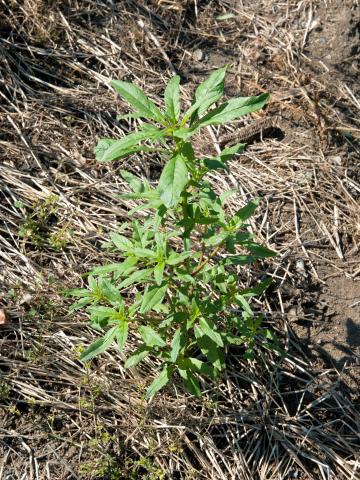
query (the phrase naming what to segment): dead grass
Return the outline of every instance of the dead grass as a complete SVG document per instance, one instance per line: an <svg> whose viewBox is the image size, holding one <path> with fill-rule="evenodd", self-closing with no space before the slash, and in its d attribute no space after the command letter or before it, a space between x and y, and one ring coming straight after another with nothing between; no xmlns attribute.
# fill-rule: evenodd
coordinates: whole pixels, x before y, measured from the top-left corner
<svg viewBox="0 0 360 480"><path fill-rule="evenodd" d="M310 301L325 281L318 267L325 263L349 279L359 275L357 255L360 235L359 172L356 157L359 106L351 82L330 74L319 63L307 56L306 45L322 2L254 2L204 1L103 2L92 0L49 3L41 0L0 1L0 181L0 258L1 304L11 316L12 325L0 328L0 418L1 478L101 479L162 478L207 479L360 479L358 459L360 424L355 392L343 385L348 366L338 369L325 364L306 344L299 342L293 331L293 308ZM284 360L260 350L257 363L246 364L237 350L228 353L228 376L218 385L204 385L206 392L200 402L174 385L149 403L143 401L144 387L157 369L153 360L128 372L122 368L122 357L114 349L89 366L78 361L79 348L95 338L83 315L69 315L61 290L81 284L81 273L112 258L99 247L109 232L127 219L130 204L115 198L126 187L117 172L120 163L105 166L95 163L92 148L98 136L120 137L135 125L115 121L116 114L128 108L106 85L110 76L137 82L159 103L166 80L176 70L185 78L182 88L185 99L189 99L194 85L216 66L231 63L227 95L273 91L269 113L280 113L289 126L283 139L267 139L249 147L244 156L232 163L232 173L211 179L220 192L238 186L241 196L229 209L256 195L263 196L263 207L252 226L258 238L281 253L276 261L242 272L244 285L265 273L274 277L274 287L258 308L267 311L267 322L279 334L289 355ZM159 159L132 156L124 166L155 181L159 173ZM223 132L213 131L198 144L204 150ZM221 22L215 17L233 11L235 18ZM304 313L303 321L317 321L316 307L313 314ZM352 136L341 136L346 129Z"/></svg>

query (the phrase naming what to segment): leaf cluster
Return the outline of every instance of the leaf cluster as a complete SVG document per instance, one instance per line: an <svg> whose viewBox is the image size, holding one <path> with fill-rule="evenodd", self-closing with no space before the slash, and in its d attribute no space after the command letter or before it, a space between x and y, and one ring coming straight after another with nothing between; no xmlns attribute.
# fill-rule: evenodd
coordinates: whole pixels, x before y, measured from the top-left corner
<svg viewBox="0 0 360 480"><path fill-rule="evenodd" d="M260 324L263 317L254 314L250 304L251 297L262 294L271 282L267 279L244 291L239 288L236 266L248 265L255 261L275 255L273 251L257 243L249 232L247 221L254 213L259 203L256 198L232 215L227 213L226 200L233 191L218 196L206 180L206 174L213 169L228 169L228 162L235 155L243 151L244 145L240 144L225 149L215 158L196 158L191 141L193 135L206 126L226 123L263 107L268 98L267 94L250 97L239 97L217 104L224 91L225 66L215 72L197 88L190 107L182 114L180 100L180 76L175 76L169 81L164 94L164 109L159 108L137 85L122 81L111 81L112 87L134 107L133 117L145 120L137 131L118 140L101 139L95 149L97 159L102 162L112 161L140 151L155 151L167 154L167 160L156 187L126 171L120 172L132 191L120 197L141 200L131 213L144 209L147 214L144 220L122 225L118 232L110 234L106 247L118 255L119 262L94 268L89 274L87 288L71 290L70 294L77 298L70 311L86 308L92 327L101 331L103 335L87 348L80 358L88 362L116 342L119 350L123 351L130 331L138 337L138 348L126 359L125 368L134 366L151 354L161 360L161 370L146 392L148 399L166 385L174 375L181 377L188 390L198 397L201 393L201 378L216 379L226 367L226 350L229 345L242 346L245 357L252 358L256 340L260 339L269 348L276 348L276 338Z"/></svg>

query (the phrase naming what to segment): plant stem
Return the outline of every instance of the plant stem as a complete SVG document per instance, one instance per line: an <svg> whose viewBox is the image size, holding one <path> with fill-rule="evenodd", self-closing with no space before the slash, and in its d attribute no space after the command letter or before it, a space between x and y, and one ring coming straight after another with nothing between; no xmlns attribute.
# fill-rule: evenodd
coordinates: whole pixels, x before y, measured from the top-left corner
<svg viewBox="0 0 360 480"><path fill-rule="evenodd" d="M207 258L200 263L198 265L193 271L191 274L191 276L195 277L210 260L219 252L222 247L224 242L221 242L218 246L214 248Z"/></svg>
<svg viewBox="0 0 360 480"><path fill-rule="evenodd" d="M188 208L187 193L186 191L182 201L182 210L183 214L184 226L183 241L184 251L189 251L191 247L190 233L187 228L186 224L189 217L188 214ZM190 273L190 260L188 257L185 262L188 273Z"/></svg>

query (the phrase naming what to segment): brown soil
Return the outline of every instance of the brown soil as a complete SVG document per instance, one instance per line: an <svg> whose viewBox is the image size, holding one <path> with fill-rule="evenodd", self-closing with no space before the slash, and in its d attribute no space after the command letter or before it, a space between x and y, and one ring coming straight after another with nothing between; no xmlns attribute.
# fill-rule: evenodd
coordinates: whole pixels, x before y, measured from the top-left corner
<svg viewBox="0 0 360 480"><path fill-rule="evenodd" d="M355 275L344 275L344 268L347 260L357 265L359 261L359 250L358 246L360 230L359 216L357 216L354 223L354 232L356 244L343 259L335 258L329 258L329 263L321 261L316 262L320 278L324 279L324 283L320 289L318 304L322 310L322 318L316 325L308 329L299 326L295 329L300 338L306 338L316 351L323 356L326 361L340 369L349 364L360 364L360 272L355 268ZM317 11L316 18L312 18L311 31L309 35L309 41L305 53L310 61L310 66L322 76L343 81L352 86L355 96L360 92L359 83L360 21L359 11L353 1L336 1L331 3L331 8L323 4ZM344 157L338 157L339 161L353 167L356 178L360 177L360 165L358 161L347 163L346 152L342 152ZM355 368L355 379L352 384L356 391L360 382L359 370ZM350 232L344 232L345 236Z"/></svg>
<svg viewBox="0 0 360 480"><path fill-rule="evenodd" d="M309 34L309 42L305 52L309 57L313 66L318 69L319 72L328 70L331 75L336 74L338 78L348 81L354 85L356 95L358 92L359 86L356 78L359 73L359 61L358 57L359 53L360 20L358 8L353 1L344 0L340 1L331 2L331 7L324 4L318 9L316 17L313 21L312 30Z"/></svg>

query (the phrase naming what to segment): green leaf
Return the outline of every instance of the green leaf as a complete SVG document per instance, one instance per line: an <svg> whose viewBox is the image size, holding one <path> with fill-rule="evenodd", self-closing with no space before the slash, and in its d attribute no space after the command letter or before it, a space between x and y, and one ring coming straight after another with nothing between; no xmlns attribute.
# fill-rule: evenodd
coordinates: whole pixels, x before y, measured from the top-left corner
<svg viewBox="0 0 360 480"><path fill-rule="evenodd" d="M188 170L183 155L179 153L175 155L168 161L163 170L159 180L158 189L160 196L166 207L170 208L176 206L180 199L181 194L188 182Z"/></svg>
<svg viewBox="0 0 360 480"><path fill-rule="evenodd" d="M204 362L196 358L190 357L189 358L185 358L180 361L179 364L180 368L186 370L191 370L213 378L214 374L213 368Z"/></svg>
<svg viewBox="0 0 360 480"><path fill-rule="evenodd" d="M156 106L145 94L141 89L134 84L127 82L116 80L112 80L111 84L120 95L124 98L135 108L137 113L141 114L144 118L152 119L160 123L164 122L164 118L160 111Z"/></svg>
<svg viewBox="0 0 360 480"><path fill-rule="evenodd" d="M157 210L161 207L164 207L163 202L159 199L159 195L157 191L157 200L142 204L135 207L130 210L129 209L128 215L132 215L137 212L142 211L153 209Z"/></svg>
<svg viewBox="0 0 360 480"><path fill-rule="evenodd" d="M134 257L128 257L121 263L113 263L102 266L96 267L88 273L91 275L100 275L108 273L116 273L118 277L124 275L126 275L132 271L138 260Z"/></svg>
<svg viewBox="0 0 360 480"><path fill-rule="evenodd" d="M221 169L229 170L229 167L218 158L214 157L215 158L205 158L203 161L206 168L210 170Z"/></svg>
<svg viewBox="0 0 360 480"><path fill-rule="evenodd" d="M183 253L172 252L166 260L166 263L169 265L174 266L172 265L177 265L184 262L187 258L192 257L190 256L195 257L195 256L194 252L181 252Z"/></svg>
<svg viewBox="0 0 360 480"><path fill-rule="evenodd" d="M197 284L195 278L190 275L186 273L182 270L175 272L175 277L178 281L179 280L184 283L190 283L193 285ZM183 272L185 273L182 273Z"/></svg>
<svg viewBox="0 0 360 480"><path fill-rule="evenodd" d="M276 336L273 332L268 329L262 329L261 332L260 332L263 337L274 342L277 342L278 340Z"/></svg>
<svg viewBox="0 0 360 480"><path fill-rule="evenodd" d="M84 297L79 300L71 305L69 308L69 312L73 312L80 309L94 301L94 298L92 297Z"/></svg>
<svg viewBox="0 0 360 480"><path fill-rule="evenodd" d="M224 260L224 264L227 265L248 265L254 262L257 258L256 256L252 255L227 255Z"/></svg>
<svg viewBox="0 0 360 480"><path fill-rule="evenodd" d="M194 331L197 342L201 351L208 359L211 364L217 371L222 371L225 367L223 353L219 350L218 346L209 336L205 335L198 325L194 325Z"/></svg>
<svg viewBox="0 0 360 480"><path fill-rule="evenodd" d="M67 291L63 293L67 296L84 297L88 297L90 293L88 289L84 288L79 289L78 287L77 289L73 289L67 290Z"/></svg>
<svg viewBox="0 0 360 480"><path fill-rule="evenodd" d="M123 350L128 337L128 323L125 319L117 326L116 333L116 337L118 345L119 351L120 353Z"/></svg>
<svg viewBox="0 0 360 480"><path fill-rule="evenodd" d="M145 248L133 248L132 252L137 258L142 259L155 259L156 257L156 252L152 251L151 249Z"/></svg>
<svg viewBox="0 0 360 480"><path fill-rule="evenodd" d="M95 158L100 161L103 157L105 153L117 140L108 138L103 138L99 140L97 144L94 148Z"/></svg>
<svg viewBox="0 0 360 480"><path fill-rule="evenodd" d="M227 162L231 160L235 154L239 154L244 152L245 144L239 143L224 149L220 152L220 158L222 162Z"/></svg>
<svg viewBox="0 0 360 480"><path fill-rule="evenodd" d="M155 266L154 271L154 277L157 285L161 285L163 281L163 277L165 265L165 261L161 261Z"/></svg>
<svg viewBox="0 0 360 480"><path fill-rule="evenodd" d="M196 131L195 129L191 129L187 127L179 127L175 129L174 129L172 134L175 138L179 138L183 140L186 140L196 133Z"/></svg>
<svg viewBox="0 0 360 480"><path fill-rule="evenodd" d="M200 208L198 207L197 206L195 213L195 219L194 217L195 223L197 223L203 225L219 224L220 219L218 215L215 216L203 215Z"/></svg>
<svg viewBox="0 0 360 480"><path fill-rule="evenodd" d="M154 236L154 238L158 254L162 256L164 256L166 251L166 243L167 239L165 233L159 232L157 231Z"/></svg>
<svg viewBox="0 0 360 480"><path fill-rule="evenodd" d="M233 335L227 334L226 334L225 338L228 344L235 345L239 346L245 344L247 340L245 336L242 336L238 337Z"/></svg>
<svg viewBox="0 0 360 480"><path fill-rule="evenodd" d="M128 310L128 316L131 318L133 318L138 311L140 307L141 301L141 295L138 291L135 295L135 298L132 304L129 305Z"/></svg>
<svg viewBox="0 0 360 480"><path fill-rule="evenodd" d="M98 284L95 278L91 276L88 276L88 281L89 287L92 291L93 292L97 292L98 290Z"/></svg>
<svg viewBox="0 0 360 480"><path fill-rule="evenodd" d="M161 330L168 327L174 323L175 323L174 319L174 315L170 314L171 315L166 316L163 321L161 321L158 325L159 330Z"/></svg>
<svg viewBox="0 0 360 480"><path fill-rule="evenodd" d="M198 110L198 116L200 116L214 103L221 97L224 91L224 79L226 71L228 67L226 64L225 66L215 71L202 83L198 86L195 92L195 97L196 101L201 101L201 105Z"/></svg>
<svg viewBox="0 0 360 480"><path fill-rule="evenodd" d="M179 88L180 80L180 76L176 75L177 76L172 77L166 87L164 95L165 101L166 113L169 118L175 123L178 121L180 113L180 92Z"/></svg>
<svg viewBox="0 0 360 480"><path fill-rule="evenodd" d="M97 267L96 267L89 272L90 275L100 275L110 273L112 273L118 269L121 268L122 264L123 263L112 263L110 264L105 265Z"/></svg>
<svg viewBox="0 0 360 480"><path fill-rule="evenodd" d="M142 226L137 220L132 223L133 232L132 237L132 238L143 247L145 247L148 242L147 243L148 235L150 234L149 230L144 226L146 225Z"/></svg>
<svg viewBox="0 0 360 480"><path fill-rule="evenodd" d="M238 231L233 237L232 239L234 243L234 244L238 244L246 246L247 245L249 241L251 241L254 236L254 235L248 232L240 231Z"/></svg>
<svg viewBox="0 0 360 480"><path fill-rule="evenodd" d="M272 282L272 278L267 278L267 279L260 283L254 287L243 289L240 293L241 296L246 297L258 296L262 294L271 284Z"/></svg>
<svg viewBox="0 0 360 480"><path fill-rule="evenodd" d="M144 345L143 345L137 349L132 356L129 357L126 361L124 367L126 368L130 368L134 366L135 366L148 355L151 350L152 349Z"/></svg>
<svg viewBox="0 0 360 480"><path fill-rule="evenodd" d="M111 232L110 235L111 240L116 247L121 251L128 252L128 251L132 251L133 247L133 243L126 237L117 233Z"/></svg>
<svg viewBox="0 0 360 480"><path fill-rule="evenodd" d="M153 271L152 267L148 269L143 269L134 271L131 275L122 281L118 287L119 289L123 289L133 284L135 284L149 279L151 274Z"/></svg>
<svg viewBox="0 0 360 480"><path fill-rule="evenodd" d="M150 190L151 191L140 192L128 193L117 195L117 198L126 199L140 199L144 200L145 199L154 200L159 199L159 195L158 192Z"/></svg>
<svg viewBox="0 0 360 480"><path fill-rule="evenodd" d="M275 251L271 250L264 246L254 243L250 243L252 244L247 244L245 245L248 250L254 255L258 258L266 258L275 256L279 255Z"/></svg>
<svg viewBox="0 0 360 480"><path fill-rule="evenodd" d="M112 328L101 338L92 343L80 356L80 360L84 362L90 360L96 356L104 352L112 343L116 333L117 326Z"/></svg>
<svg viewBox="0 0 360 480"><path fill-rule="evenodd" d="M116 118L117 121L128 120L142 118L142 115L138 112L134 112L130 113L122 115L117 115Z"/></svg>
<svg viewBox="0 0 360 480"><path fill-rule="evenodd" d="M148 399L152 397L162 388L168 383L172 375L174 370L174 366L166 366L162 371L158 377L156 377L147 390L145 397L145 399Z"/></svg>
<svg viewBox="0 0 360 480"><path fill-rule="evenodd" d="M178 328L175 333L171 343L171 347L170 358L173 363L175 363L181 350L185 345L185 340L186 338L181 328Z"/></svg>
<svg viewBox="0 0 360 480"><path fill-rule="evenodd" d="M235 298L237 303L241 306L244 312L245 312L252 317L253 315L252 309L251 308L245 297L240 294L237 294Z"/></svg>
<svg viewBox="0 0 360 480"><path fill-rule="evenodd" d="M219 346L222 347L224 346L223 341L221 335L217 332L215 331L214 327L211 322L204 319L205 318L200 318L199 323L199 328L203 334L208 336L212 340Z"/></svg>
<svg viewBox="0 0 360 480"><path fill-rule="evenodd" d="M101 162L108 162L112 161L141 150L145 150L148 148L145 146L139 145L139 142L147 138L149 136L145 133L140 131L129 134L118 140L102 139L100 140L94 150L96 155L96 159Z"/></svg>
<svg viewBox="0 0 360 480"><path fill-rule="evenodd" d="M119 313L118 311L111 307L101 306L102 305L98 305L96 306L92 306L88 308L87 307L87 312L89 312L91 317L92 322L95 323L101 324L102 320L107 319L115 318Z"/></svg>
<svg viewBox="0 0 360 480"><path fill-rule="evenodd" d="M159 140L169 135L169 130L168 128L162 129L160 129L153 125L144 123L141 127L140 131L146 134L146 138L151 141ZM167 149L162 149L164 148L156 149L152 148L151 150L155 151L166 152L169 150Z"/></svg>
<svg viewBox="0 0 360 480"><path fill-rule="evenodd" d="M164 347L166 344L164 340L161 337L154 329L149 326L140 326L138 330L143 339L146 346L149 347Z"/></svg>
<svg viewBox="0 0 360 480"><path fill-rule="evenodd" d="M204 244L207 246L214 246L219 244L225 240L230 234L231 236L231 232L227 231L222 231L219 233L215 234L204 240Z"/></svg>
<svg viewBox="0 0 360 480"><path fill-rule="evenodd" d="M147 287L143 296L142 303L140 309L140 313L142 314L146 313L157 306L161 303L166 293L168 286L167 282L161 286L153 286Z"/></svg>
<svg viewBox="0 0 360 480"><path fill-rule="evenodd" d="M188 164L189 166L194 165L195 160L195 155L193 147L191 143L189 142L185 142L184 144L183 142L181 149L181 153Z"/></svg>
<svg viewBox="0 0 360 480"><path fill-rule="evenodd" d="M224 124L242 116L255 111L263 107L268 100L269 94L262 94L258 96L234 98L212 110L198 121L196 124L196 128L205 127L203 126L211 125Z"/></svg>
<svg viewBox="0 0 360 480"><path fill-rule="evenodd" d="M238 190L236 189L231 189L222 193L219 197L221 205L223 205L226 201L229 198L233 195L238 193Z"/></svg>
<svg viewBox="0 0 360 480"><path fill-rule="evenodd" d="M178 369L180 376L183 378L185 385L189 392L199 398L201 395L201 391L199 383L191 371L187 370Z"/></svg>
<svg viewBox="0 0 360 480"><path fill-rule="evenodd" d="M235 213L235 218L240 221L243 222L252 216L256 210L260 202L260 198L253 200L249 202L242 208Z"/></svg>
<svg viewBox="0 0 360 480"><path fill-rule="evenodd" d="M227 65L215 71L201 84L196 88L193 104L185 114L183 121L184 124L187 119L193 116L191 123L199 117L214 103L223 95L224 89L224 79Z"/></svg>
<svg viewBox="0 0 360 480"><path fill-rule="evenodd" d="M129 172L124 170L120 170L120 174L121 176L128 184L135 193L141 193L145 191L144 185L142 181L136 176Z"/></svg>
<svg viewBox="0 0 360 480"><path fill-rule="evenodd" d="M99 288L103 297L107 300L113 305L118 304L122 304L123 300L119 291L117 287L110 282L107 278L101 277L100 276L98 283Z"/></svg>

